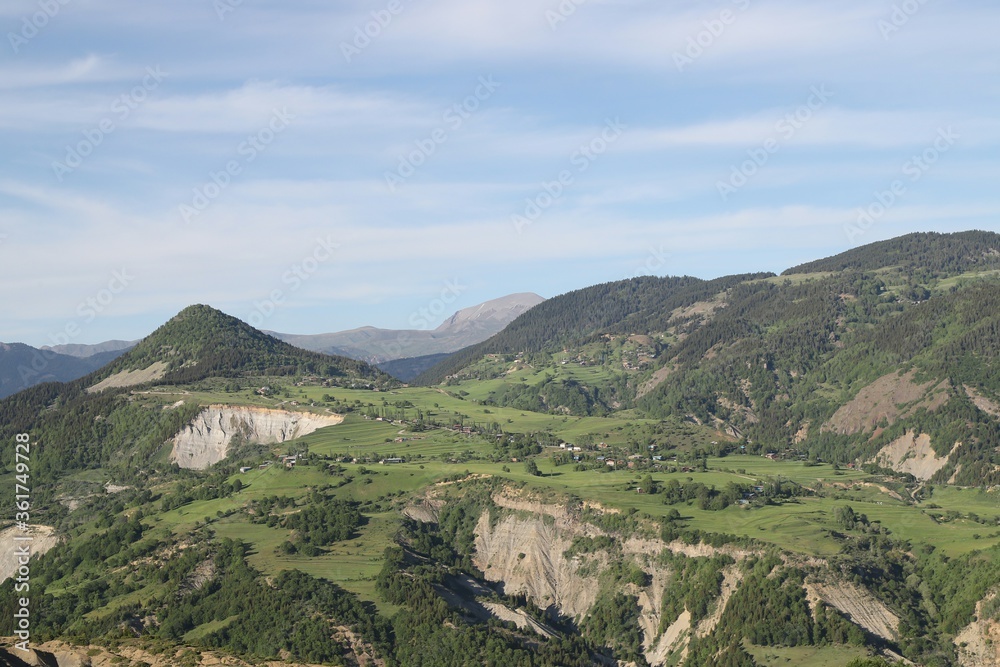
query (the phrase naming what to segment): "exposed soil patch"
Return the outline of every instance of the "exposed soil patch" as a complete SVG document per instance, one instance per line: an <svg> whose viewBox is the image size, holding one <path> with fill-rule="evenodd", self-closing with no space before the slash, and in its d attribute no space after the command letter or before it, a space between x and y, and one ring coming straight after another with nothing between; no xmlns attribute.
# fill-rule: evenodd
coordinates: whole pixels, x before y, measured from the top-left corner
<svg viewBox="0 0 1000 667"><path fill-rule="evenodd" d="M677 369L673 363L668 364L655 371L650 378L639 386L637 392L637 398L640 398L650 392L669 377L669 375Z"/></svg>
<svg viewBox="0 0 1000 667"><path fill-rule="evenodd" d="M988 398L983 396L973 388L964 384L964 389L967 395L980 410L994 417L1000 417L1000 405Z"/></svg>
<svg viewBox="0 0 1000 667"><path fill-rule="evenodd" d="M977 604L976 613L976 620L967 626L955 637L954 642L958 648L960 664L964 667L1000 667L1000 623L996 619L982 619L982 609L985 603L996 597L998 593L993 593Z"/></svg>
<svg viewBox="0 0 1000 667"><path fill-rule="evenodd" d="M86 389L90 393L97 393L107 389L134 386L161 379L167 371L168 363L160 361L144 369L119 372Z"/></svg>
<svg viewBox="0 0 1000 667"><path fill-rule="evenodd" d="M913 431L909 431L904 435L886 446L874 457L873 461L882 466L904 473L908 473L922 481L926 481L947 464L948 456L941 457L932 449L930 436L926 434L917 434ZM952 448L953 452L961 444L957 444Z"/></svg>
<svg viewBox="0 0 1000 667"><path fill-rule="evenodd" d="M19 566L18 559L18 549L25 544L30 545L31 556L39 556L45 553L58 544L58 539L55 535L53 527L39 526L29 526L32 542L20 542L14 539L25 534L16 525L0 532L0 583L5 581L16 574Z"/></svg>
<svg viewBox="0 0 1000 667"><path fill-rule="evenodd" d="M884 420L890 425L899 419L910 415L922 407L932 411L945 404L948 399L948 382L940 383L933 381L918 384L915 380L916 371L912 370L904 374L896 373L885 375L861 390L855 398L841 407L821 429L847 435L874 430Z"/></svg>

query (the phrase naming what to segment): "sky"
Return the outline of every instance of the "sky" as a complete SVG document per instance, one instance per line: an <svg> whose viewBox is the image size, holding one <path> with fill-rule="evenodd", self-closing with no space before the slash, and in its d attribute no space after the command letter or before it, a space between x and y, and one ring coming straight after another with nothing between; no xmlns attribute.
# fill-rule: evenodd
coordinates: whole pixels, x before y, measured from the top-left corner
<svg viewBox="0 0 1000 667"><path fill-rule="evenodd" d="M743 272L773 271L914 231L999 230L1000 5L979 0L684 0L673 2L637 0L177 0L139 3L120 0L5 0L0 6L0 312L0 340L40 345L140 339L190 303L207 303L266 330L316 334L368 325L406 329L431 311L430 327L456 309L519 291L550 297L584 286L641 275L692 275L704 278Z"/></svg>

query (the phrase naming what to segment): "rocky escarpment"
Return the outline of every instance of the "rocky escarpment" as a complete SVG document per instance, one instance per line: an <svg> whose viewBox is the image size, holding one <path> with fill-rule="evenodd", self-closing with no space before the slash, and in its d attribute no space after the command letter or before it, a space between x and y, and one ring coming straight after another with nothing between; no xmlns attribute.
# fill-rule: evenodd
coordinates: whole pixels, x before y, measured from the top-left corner
<svg viewBox="0 0 1000 667"><path fill-rule="evenodd" d="M579 573L581 561L567 559L563 556L577 536L595 537L603 533L594 527L572 519L564 508L528 502L521 503L498 495L495 500L510 508L524 511L526 515L509 514L494 524L489 512L482 515L476 528L476 565L491 581L502 582L507 594L525 594L543 608L553 605L568 616L582 617L595 602L598 590L596 578L583 576ZM604 560L601 554L591 554L589 560ZM597 571L608 563L600 562Z"/></svg>
<svg viewBox="0 0 1000 667"><path fill-rule="evenodd" d="M281 443L310 434L321 428L340 424L344 417L337 415L319 415L281 410L236 406L209 406L175 436L170 458L183 468L204 469L226 458L232 442L243 443L268 444Z"/></svg>
<svg viewBox="0 0 1000 667"><path fill-rule="evenodd" d="M21 548L28 545L32 557L41 556L58 544L58 539L53 528L48 526L34 525L29 527L28 533L14 525L0 532L0 584L16 574L20 565L19 559L24 557L19 555ZM15 538L31 537L30 541Z"/></svg>
<svg viewBox="0 0 1000 667"><path fill-rule="evenodd" d="M628 585L629 593L636 596L646 658L653 665L663 665L671 654L684 650L692 635L703 637L714 630L731 595L742 577L736 566L727 567L723 573L725 580L721 594L708 617L691 628L689 615L685 614L664 632L660 632L663 597L669 594L670 569L659 562L658 555L665 550L691 557L708 557L724 553L740 561L754 552L734 548L668 543L658 539L633 537L619 542L614 555L602 550L573 555L571 548L576 537L594 538L606 535L603 530L577 518L564 507L498 493L493 500L502 509L497 517L486 511L480 518L476 528L476 553L474 562L490 581L501 583L506 594L525 594L540 607L555 607L562 614L580 621L587 615L601 592L601 572L607 569L613 558L623 558L641 568L647 575L647 586Z"/></svg>
<svg viewBox="0 0 1000 667"><path fill-rule="evenodd" d="M731 599L744 582L744 560L763 555L759 550L728 545L716 547L703 543L667 542L652 536L623 536L611 534L582 519L580 511L536 499L509 488L492 496L493 507L483 512L475 527L475 551L473 562L489 581L497 583L507 595L525 595L540 607L552 609L581 623L601 596L607 582L602 575L616 564L627 563L644 571L646 584L627 583L620 589L635 598L646 660L653 666L674 664L685 657L692 638L704 638L716 629ZM821 559L796 560L786 554L785 565L812 572L804 589L813 609L821 601L839 610L846 618L890 642L898 639L898 618L867 591L837 579L827 571L827 563ZM720 592L700 618L694 619L687 609L669 624L663 617L664 601L673 594L682 595L671 568L678 554L691 558L708 558L724 555L736 561L722 568ZM441 498L427 498L407 509L406 514L417 521L436 521L442 504ZM591 545L586 549L574 548L574 541ZM593 505L589 510L612 512Z"/></svg>
<svg viewBox="0 0 1000 667"><path fill-rule="evenodd" d="M995 600L1000 593L993 592L977 604L976 611L976 619L962 630L956 637L954 641L959 650L959 662L964 667L1000 667L1000 619L990 616L987 612L987 607L996 608Z"/></svg>
<svg viewBox="0 0 1000 667"><path fill-rule="evenodd" d="M931 437L926 434L918 434L913 431L907 431L904 435L883 448L872 461L884 467L904 473L908 473L922 481L929 480L941 469L947 465L950 456L960 447L962 443L955 443L948 455L939 457L931 446Z"/></svg>

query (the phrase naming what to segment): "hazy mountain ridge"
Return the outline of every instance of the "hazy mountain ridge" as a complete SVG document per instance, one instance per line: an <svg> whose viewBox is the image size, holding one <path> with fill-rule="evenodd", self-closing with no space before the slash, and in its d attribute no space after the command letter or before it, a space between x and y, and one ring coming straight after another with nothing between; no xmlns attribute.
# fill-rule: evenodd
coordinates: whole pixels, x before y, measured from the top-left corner
<svg viewBox="0 0 1000 667"><path fill-rule="evenodd" d="M509 323L545 299L533 293L517 293L491 300L475 306L459 310L434 329L427 328L404 330L383 329L368 326L335 333L303 335L267 332L278 338L303 349L341 355L374 363L381 363L398 359L450 353L486 339L500 331ZM432 316L428 314L419 314L411 318L411 323L427 322Z"/></svg>
<svg viewBox="0 0 1000 667"><path fill-rule="evenodd" d="M376 367L405 382L410 382L429 369L443 361L450 356L447 352L417 357L409 357L378 363Z"/></svg>
<svg viewBox="0 0 1000 667"><path fill-rule="evenodd" d="M748 280L774 276L769 273L732 276L707 281L692 277L644 277L607 283L572 291L549 300L514 320L501 332L483 342L460 351L415 379L418 383L432 383L440 381L486 354L532 353L580 344L602 333L645 329L658 319L669 315L673 310L686 307L711 297L733 285Z"/></svg>
<svg viewBox="0 0 1000 667"><path fill-rule="evenodd" d="M44 348L40 349L19 343L5 344L0 342L0 399L44 382L68 382L88 374L111 362L127 350L122 349L105 351L89 355L82 356L63 354Z"/></svg>
<svg viewBox="0 0 1000 667"><path fill-rule="evenodd" d="M118 352L122 353L135 346L139 341L110 340L95 344L67 344L51 346L44 346L40 349L75 357L82 358L91 356L102 353L114 352Z"/></svg>
<svg viewBox="0 0 1000 667"><path fill-rule="evenodd" d="M392 330L367 327L329 334L299 335L263 332L298 348L327 355L346 357L375 364L413 357L420 358L399 365L408 381L447 354L485 339L499 331L509 322L544 299L532 293L517 293L457 311L434 330ZM99 369L132 349L142 341L110 340L95 344L70 344L37 348L17 343L0 346L0 399L43 382L70 382Z"/></svg>

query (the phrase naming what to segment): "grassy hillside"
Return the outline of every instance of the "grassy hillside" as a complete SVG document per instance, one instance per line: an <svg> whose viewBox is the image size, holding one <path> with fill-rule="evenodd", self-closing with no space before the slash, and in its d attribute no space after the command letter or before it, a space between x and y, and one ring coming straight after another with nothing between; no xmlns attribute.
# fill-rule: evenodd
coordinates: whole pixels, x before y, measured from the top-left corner
<svg viewBox="0 0 1000 667"><path fill-rule="evenodd" d="M949 637L973 619L974 604L999 582L1000 506L996 491L910 484L904 478L790 457L774 460L722 446L717 432L685 422L545 414L486 405L455 390L415 387L383 392L292 383L270 398L220 382L215 387L197 384L159 388L149 399L171 406L179 396L204 402L329 407L348 416L343 423L252 455L257 458L228 460L207 471L164 474L116 495L98 494L70 513L50 515L72 539L40 560L36 570L45 633L103 643L123 621L139 628L139 646L180 645L231 650L246 657L268 658L287 650L294 657L336 662L353 649L317 639L298 645L259 630L254 614L230 603L231 596L254 595L267 576L284 596L309 586L316 612L353 628L379 651L402 665L415 664L414 646L453 641L463 655L486 655L475 621L441 601L435 591L456 568L478 579L466 533L490 503L481 496L483 488L545 501L555 508L591 503L603 510L586 518L615 542L661 535L703 548L785 555L770 564L772 576L853 582L910 623L893 647L916 659L932 654L950 665ZM548 665L578 664L549 652L566 651L589 665L595 652L625 656L631 650L615 638L632 631L628 601L611 595L626 583L614 577L604 582L610 596L578 632L563 628L560 640L545 643ZM717 630L702 637L711 646L731 646L728 632L754 632L749 652L767 665L779 656L803 660L860 655L863 649L847 640L821 639L816 630L790 647L770 636L763 626L744 626L723 614ZM286 521L291 515L338 502L353 503L362 517L347 534L310 551L304 530ZM459 513L442 515L438 527L408 522L401 511L426 497L441 497ZM512 656L539 640L505 625L501 650ZM178 616L172 599L188 599L186 583L201 577L213 581ZM256 466L279 453L298 451L310 456L293 468ZM307 632L307 618L281 615L288 634ZM130 516L139 519L134 538L110 536ZM386 550L405 544L404 563L386 569ZM533 613L530 600L500 597L494 600ZM754 559L739 560L743 581L753 583ZM827 620L802 616L786 622L813 629ZM97 469L96 485L117 480L115 468ZM116 564L137 560L152 564L131 575ZM607 556L627 570L630 559L612 547ZM398 567L412 573L411 582L385 578ZM426 581L400 598L392 587ZM124 551L89 555L101 543ZM881 643L860 633L852 640L874 647ZM686 580L674 585L683 611ZM431 632L431 624L453 626L445 636ZM846 506L856 518L848 525L839 516ZM290 569L307 574L308 580L288 580ZM748 587L742 596L778 594ZM680 556L662 556L669 572ZM565 450L564 443L582 444L579 453ZM744 505L741 495L765 489ZM511 520L528 520L532 514L513 512ZM390 615L396 617L393 634L385 631ZM596 628L619 627L612 635ZM622 462L611 468L602 458ZM390 457L402 463L379 464Z"/></svg>

